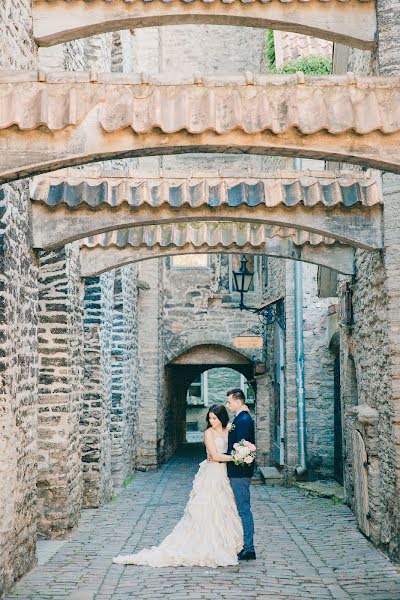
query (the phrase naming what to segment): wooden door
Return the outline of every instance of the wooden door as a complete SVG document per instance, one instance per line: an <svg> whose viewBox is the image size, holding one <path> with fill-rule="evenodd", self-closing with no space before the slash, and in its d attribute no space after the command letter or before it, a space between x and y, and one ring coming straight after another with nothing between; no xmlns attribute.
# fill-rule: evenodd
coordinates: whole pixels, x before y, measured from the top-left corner
<svg viewBox="0 0 400 600"><path fill-rule="evenodd" d="M353 429L352 436L353 470L354 484L354 510L360 530L367 536L370 536L369 509L368 478L368 458L363 439L359 431Z"/></svg>

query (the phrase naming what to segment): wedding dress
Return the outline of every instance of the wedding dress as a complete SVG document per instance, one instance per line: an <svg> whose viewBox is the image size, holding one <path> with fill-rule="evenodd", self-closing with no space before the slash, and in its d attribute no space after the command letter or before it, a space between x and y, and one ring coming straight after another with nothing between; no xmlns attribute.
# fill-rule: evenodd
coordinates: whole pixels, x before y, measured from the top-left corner
<svg viewBox="0 0 400 600"><path fill-rule="evenodd" d="M135 554L115 557L112 562L119 564L146 565L153 567L180 566L195 566L214 567L235 565L238 563L237 554L243 548L243 529L227 474L226 463L214 463L206 460L201 463L193 482L191 493L182 518L171 532L159 546L154 546L149 549L144 549ZM225 454L227 447L227 442L224 437L216 436L215 441L217 452Z"/></svg>

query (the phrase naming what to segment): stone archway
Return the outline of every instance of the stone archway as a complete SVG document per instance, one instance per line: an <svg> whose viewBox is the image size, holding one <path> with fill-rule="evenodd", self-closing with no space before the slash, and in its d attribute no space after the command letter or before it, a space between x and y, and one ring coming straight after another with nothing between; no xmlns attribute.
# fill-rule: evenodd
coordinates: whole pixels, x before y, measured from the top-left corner
<svg viewBox="0 0 400 600"><path fill-rule="evenodd" d="M263 2L209 2L203 1L193 2L155 2L116 0L106 2L99 0L88 2L84 0L50 2L46 0L35 0L33 4L34 34L37 43L42 46L48 46L96 34L124 29L135 29L139 27L184 24L213 24L258 27L302 33L319 38L323 38L368 50L374 46L376 28L375 1L349 0L345 2L339 0L304 2L296 0L289 2L282 0Z"/></svg>
<svg viewBox="0 0 400 600"><path fill-rule="evenodd" d="M155 244L158 237L161 247L175 239L182 247L182 234L199 246L199 236L195 234L194 222L227 221L238 223L236 233L242 241L260 240L261 229L255 226L262 223L277 227L290 227L333 238L339 241L367 249L381 247L382 196L378 180L369 174L353 172L332 173L323 171L263 173L237 177L197 173L162 176L136 173L126 177L72 170L37 178L31 190L32 204L33 247L43 249L62 246L72 241L104 232L130 227L141 227L140 231L120 232L102 238L97 245L115 245L119 247ZM215 243L219 235L226 248L229 236L229 227L211 233L211 225L202 241L209 245L211 240ZM239 223L254 225L251 232L239 227ZM193 228L188 236L189 227L180 227L179 223L190 224ZM141 226L160 225L158 229Z"/></svg>
<svg viewBox="0 0 400 600"><path fill-rule="evenodd" d="M303 74L280 76L246 74L223 78L195 76L185 80L171 82L139 75L80 73L34 72L0 73L0 183L67 166L121 157L204 152L211 153L229 152L334 159L400 173L400 116L396 108L400 98L400 85L397 78L357 78L353 75L305 78Z"/></svg>
<svg viewBox="0 0 400 600"><path fill-rule="evenodd" d="M262 255L313 263L333 269L344 274L352 274L354 267L354 248L348 245L339 243L334 240L305 232L284 228L245 224L207 222L196 224L170 224L166 226L152 226L118 231L84 240L80 250L81 273L83 277L97 275L124 265L154 258L187 254L234 254L241 253Z"/></svg>
<svg viewBox="0 0 400 600"><path fill-rule="evenodd" d="M170 455L180 443L186 439L186 396L189 385L204 372L211 369L223 367L232 369L242 374L248 379L253 379L253 364L251 358L231 347L232 343L225 341L221 343L214 341L210 343L203 340L202 343L194 343L171 358L166 365L166 376L167 382L166 397L166 411L169 417L165 419L164 445L166 457ZM193 335L189 340L194 340Z"/></svg>

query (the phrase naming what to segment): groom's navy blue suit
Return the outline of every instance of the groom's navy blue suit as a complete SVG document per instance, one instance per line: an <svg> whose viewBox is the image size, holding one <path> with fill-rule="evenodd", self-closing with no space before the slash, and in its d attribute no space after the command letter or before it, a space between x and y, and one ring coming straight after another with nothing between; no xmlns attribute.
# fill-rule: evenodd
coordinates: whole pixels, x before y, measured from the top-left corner
<svg viewBox="0 0 400 600"><path fill-rule="evenodd" d="M242 521L244 533L244 544L243 551L254 552L254 547L253 537L254 535L254 524L250 501L250 485L254 470L254 463L248 466L238 466L231 462L227 462L227 472L235 498L239 514ZM241 411L235 418L233 422L233 427L229 433L227 454L231 454L234 444L243 439L255 444L255 432L253 419L247 411Z"/></svg>

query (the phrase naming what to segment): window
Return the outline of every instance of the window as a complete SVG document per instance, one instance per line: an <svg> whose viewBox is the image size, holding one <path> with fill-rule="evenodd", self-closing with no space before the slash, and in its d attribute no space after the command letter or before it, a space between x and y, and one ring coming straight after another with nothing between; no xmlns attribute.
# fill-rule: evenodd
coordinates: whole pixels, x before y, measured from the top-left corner
<svg viewBox="0 0 400 600"><path fill-rule="evenodd" d="M247 260L247 268L249 272L254 272L254 276L249 291L258 291L260 288L260 278L259 274L261 261L259 256L253 255L245 255ZM233 271L239 271L241 267L241 262L242 254L234 254L229 256L229 291L232 292L236 291L234 283Z"/></svg>
<svg viewBox="0 0 400 600"><path fill-rule="evenodd" d="M194 379L194 381L190 385L187 394L186 400L188 405L197 406L201 405L208 406L208 372L206 371Z"/></svg>
<svg viewBox="0 0 400 600"><path fill-rule="evenodd" d="M241 374L240 377L240 388L244 391L246 398L246 404L254 404L255 400L255 396L253 386L252 388L251 384L247 383L245 376Z"/></svg>
<svg viewBox="0 0 400 600"><path fill-rule="evenodd" d="M171 257L171 267L176 268L204 268L208 267L208 254L192 254L190 255L180 255Z"/></svg>

